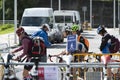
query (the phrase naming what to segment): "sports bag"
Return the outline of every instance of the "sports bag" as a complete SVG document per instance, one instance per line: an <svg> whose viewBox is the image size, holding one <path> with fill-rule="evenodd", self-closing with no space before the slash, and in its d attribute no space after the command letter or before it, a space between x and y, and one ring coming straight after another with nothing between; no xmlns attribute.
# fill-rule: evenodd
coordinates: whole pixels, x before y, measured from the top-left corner
<svg viewBox="0 0 120 80"><path fill-rule="evenodd" d="M83 43L87 51L89 50L89 43L88 39L80 35L79 35L77 39L79 43L80 42Z"/></svg>
<svg viewBox="0 0 120 80"><path fill-rule="evenodd" d="M120 43L119 39L112 35L111 36L111 43L109 47L110 53L115 53L119 51L120 47Z"/></svg>

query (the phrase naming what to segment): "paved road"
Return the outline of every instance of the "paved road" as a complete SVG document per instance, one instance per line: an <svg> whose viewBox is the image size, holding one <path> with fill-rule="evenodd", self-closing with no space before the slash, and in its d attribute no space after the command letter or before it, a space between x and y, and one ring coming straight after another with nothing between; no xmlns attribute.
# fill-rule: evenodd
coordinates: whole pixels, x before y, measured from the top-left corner
<svg viewBox="0 0 120 80"><path fill-rule="evenodd" d="M101 42L101 36L100 36L96 33L96 29L92 29L91 31L85 31L81 34L84 36L87 38L88 38L88 39L90 43L90 48L89 52L91 52L100 53L99 48L99 46ZM66 46L66 40L67 42L66 38L65 38L63 43L55 44L52 45L52 47L47 49L47 54L57 54L64 50L65 50ZM0 39L1 37L0 42L5 43L7 43L11 46L17 45L15 44L14 43L14 37L13 32L12 34L2 35L0 35ZM120 40L120 37L118 29L107 29L108 32L113 35L119 38ZM21 77L22 77L22 73L21 75L22 71L21 73L22 67L20 66L15 67L17 68L17 75L20 79L21 80L22 80ZM48 61L49 63L49 60Z"/></svg>

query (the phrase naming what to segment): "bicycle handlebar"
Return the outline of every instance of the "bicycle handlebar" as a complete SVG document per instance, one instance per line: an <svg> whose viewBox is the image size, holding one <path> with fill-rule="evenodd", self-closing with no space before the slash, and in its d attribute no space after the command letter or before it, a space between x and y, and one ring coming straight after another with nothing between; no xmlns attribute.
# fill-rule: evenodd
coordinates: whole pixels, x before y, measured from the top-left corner
<svg viewBox="0 0 120 80"><path fill-rule="evenodd" d="M8 54L7 58L7 62L11 62L10 61L13 57L14 56L16 55Z"/></svg>
<svg viewBox="0 0 120 80"><path fill-rule="evenodd" d="M62 62L63 61L62 57L60 57L57 55L51 55L49 54L48 56L51 62L53 62L52 57L55 57L59 58L59 62Z"/></svg>

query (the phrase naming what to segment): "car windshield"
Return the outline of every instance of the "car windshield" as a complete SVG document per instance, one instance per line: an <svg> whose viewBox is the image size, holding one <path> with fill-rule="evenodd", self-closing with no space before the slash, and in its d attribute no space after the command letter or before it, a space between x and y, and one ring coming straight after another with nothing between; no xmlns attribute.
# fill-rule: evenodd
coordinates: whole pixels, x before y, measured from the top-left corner
<svg viewBox="0 0 120 80"><path fill-rule="evenodd" d="M58 23L72 23L72 18L73 20L72 16L55 16L55 22Z"/></svg>
<svg viewBox="0 0 120 80"><path fill-rule="evenodd" d="M39 26L45 23L49 24L50 20L50 18L48 17L23 17L23 19L21 25L22 26Z"/></svg>
<svg viewBox="0 0 120 80"><path fill-rule="evenodd" d="M55 22L58 23L64 23L64 16L55 16Z"/></svg>
<svg viewBox="0 0 120 80"><path fill-rule="evenodd" d="M65 16L65 23L72 23L73 21L72 22L73 18L72 16Z"/></svg>

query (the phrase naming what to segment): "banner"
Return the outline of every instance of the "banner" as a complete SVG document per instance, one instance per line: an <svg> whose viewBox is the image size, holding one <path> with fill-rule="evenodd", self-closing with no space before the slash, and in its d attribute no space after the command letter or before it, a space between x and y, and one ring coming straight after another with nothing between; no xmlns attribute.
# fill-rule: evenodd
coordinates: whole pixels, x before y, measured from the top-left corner
<svg viewBox="0 0 120 80"><path fill-rule="evenodd" d="M38 69L38 72L39 80L58 80L59 77L58 72L58 67L56 66L47 66L43 67L39 67Z"/></svg>

